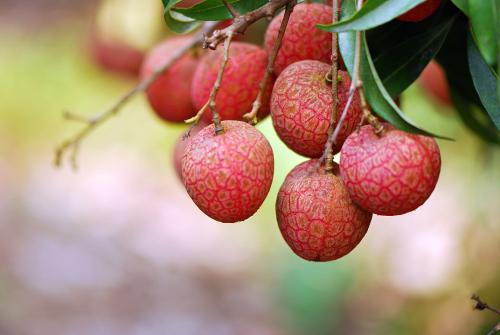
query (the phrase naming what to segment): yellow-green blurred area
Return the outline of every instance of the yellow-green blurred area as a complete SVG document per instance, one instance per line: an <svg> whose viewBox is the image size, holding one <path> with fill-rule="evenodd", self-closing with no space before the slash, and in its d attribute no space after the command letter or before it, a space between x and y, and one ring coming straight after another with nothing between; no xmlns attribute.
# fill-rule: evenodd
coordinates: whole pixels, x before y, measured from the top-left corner
<svg viewBox="0 0 500 335"><path fill-rule="evenodd" d="M303 159L293 154L279 141L268 118L258 125L273 146L276 160L273 187L262 209L244 224L218 224L202 214L187 196L175 174L172 163L173 144L186 128L162 123L151 112L143 96L136 97L118 116L105 124L80 145L79 170L75 174L67 164L58 170L52 166L53 148L83 125L61 119L63 109L89 116L101 112L135 84L135 79L103 72L88 55L88 37L95 10L95 1L1 1L0 6L0 289L0 335L66 335L315 334L426 334L486 334L499 320L493 313L473 311L470 296L474 291L493 306L500 307L500 150L478 140L461 124L453 110L429 99L417 85L403 95L403 109L422 127L457 139L453 142L439 140L443 162L441 178L431 198L415 212L400 217L375 217L364 240L352 253L338 261L323 264L307 262L294 255L282 239L274 215L276 193L287 172Z"/></svg>

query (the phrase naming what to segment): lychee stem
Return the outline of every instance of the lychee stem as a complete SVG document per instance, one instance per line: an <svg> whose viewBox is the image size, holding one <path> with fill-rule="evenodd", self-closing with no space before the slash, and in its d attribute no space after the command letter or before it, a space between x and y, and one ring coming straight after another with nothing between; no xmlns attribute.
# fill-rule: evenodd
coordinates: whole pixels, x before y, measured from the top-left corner
<svg viewBox="0 0 500 335"><path fill-rule="evenodd" d="M228 33L237 34L242 34L247 30L250 25L263 18L272 18L278 10L295 0L270 0L266 4L248 13L234 17L233 22L231 25L223 29L214 31L211 36L206 36L203 43L204 48L216 49L218 45L224 41L228 37Z"/></svg>
<svg viewBox="0 0 500 335"><path fill-rule="evenodd" d="M213 122L215 127L215 131L216 135L223 133L224 129L221 123L220 117L216 109L216 100L217 94L220 88L226 66L229 60L229 50L233 35L232 31L227 32L227 37L224 43L224 49L223 58L218 73L217 78L215 82L210 95L208 104L211 110Z"/></svg>
<svg viewBox="0 0 500 335"><path fill-rule="evenodd" d="M338 33L334 32L336 33L332 33L332 53L331 57L332 65L330 74L331 78L332 94L332 114L328 131L328 139L332 136L335 129L335 122L337 118L338 98L338 80L336 80L338 77ZM332 144L325 146L325 153L324 153L326 161L325 164L325 172L332 173L334 168L333 159L334 158ZM339 4L338 0L334 0L332 3L332 23L336 23L338 20L338 14Z"/></svg>
<svg viewBox="0 0 500 335"><path fill-rule="evenodd" d="M223 2L225 6L231 14L233 18L238 17L239 15L239 14L236 10L231 3L228 2L228 0L223 0Z"/></svg>
<svg viewBox="0 0 500 335"><path fill-rule="evenodd" d="M255 125L258 121L257 116L258 112L262 105L262 98L267 86L268 81L270 77L274 70L274 66L275 60L279 51L281 47L283 38L292 12L294 7L298 2L295 0L287 4L282 22L281 23L278 35L268 60L266 71L259 85L259 91L257 96L255 100L252 105L252 109L250 113L247 113L242 117L250 123Z"/></svg>
<svg viewBox="0 0 500 335"><path fill-rule="evenodd" d="M100 125L119 113L126 104L136 95L148 89L151 84L161 75L166 71L178 60L188 52L196 45L204 41L206 34L213 32L219 22L207 22L199 33L194 35L187 44L180 48L156 70L149 76L145 78L119 99L109 108L100 114L92 117L85 117L65 111L62 116L67 120L82 122L86 124L81 130L63 142L55 149L54 160L54 165L60 168L67 152L70 151L70 155L69 159L74 171L78 166L77 161L79 149L81 142Z"/></svg>

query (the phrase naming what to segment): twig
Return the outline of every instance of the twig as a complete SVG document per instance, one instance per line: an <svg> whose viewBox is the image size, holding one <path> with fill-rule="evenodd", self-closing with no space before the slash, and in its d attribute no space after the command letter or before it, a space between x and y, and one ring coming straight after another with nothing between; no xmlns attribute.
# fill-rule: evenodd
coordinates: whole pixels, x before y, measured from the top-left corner
<svg viewBox="0 0 500 335"><path fill-rule="evenodd" d="M287 26L294 7L298 2L295 0L287 4L286 7L283 19L280 26L279 32L271 53L269 57L267 66L266 71L259 85L259 91L257 97L253 103L251 112L247 113L243 116L244 119L253 124L256 124L258 121L257 116L258 112L262 105L262 98L266 89L269 78L274 70L274 66L275 60L279 51L281 47L283 38L286 31Z"/></svg>
<svg viewBox="0 0 500 335"><path fill-rule="evenodd" d="M223 0L223 2L226 7L231 14L233 18L238 17L239 15L239 14L236 10L231 3L228 2L228 0Z"/></svg>
<svg viewBox="0 0 500 335"><path fill-rule="evenodd" d="M360 77L361 48L362 46L362 32L357 30L356 35L355 51L354 60L354 64L351 83L347 102L342 112L339 120L332 135L328 139L325 148L332 147L336 142L348 112L351 107L355 95L357 90L360 97L363 114L363 120L369 120L370 122L375 128L376 133L379 134L383 132L383 127L376 117L372 115L367 105L363 90L363 83ZM363 0L357 0L356 8L359 12L363 4ZM320 163L324 162L327 158L325 154L326 149L319 161Z"/></svg>
<svg viewBox="0 0 500 335"><path fill-rule="evenodd" d="M224 50L223 59L220 67L218 73L218 75L213 87L209 98L208 105L210 107L215 128L215 134L221 134L224 130L221 123L220 117L216 109L216 100L217 94L220 88L226 66L229 59L229 50L233 35L233 34L230 30L227 34L227 37L224 43Z"/></svg>
<svg viewBox="0 0 500 335"><path fill-rule="evenodd" d="M335 129L335 122L337 117L338 99L338 33L332 33L332 54L331 58L332 64L331 71L329 74L332 87L332 113L329 127L328 132L328 138L332 137L333 133ZM325 172L332 172L334 168L333 161L333 150L332 145L326 145L324 155L326 160L325 165ZM333 0L332 5L332 23L336 23L338 20L338 14L339 4L338 0Z"/></svg>
<svg viewBox="0 0 500 335"><path fill-rule="evenodd" d="M500 310L496 309L497 308L492 307L482 300L481 299L478 295L474 294L471 296L471 300L474 300L476 303L474 307L474 310L478 310L480 311L485 310L485 309L497 314L500 315Z"/></svg>
<svg viewBox="0 0 500 335"><path fill-rule="evenodd" d="M269 2L255 10L239 16L234 17L233 22L231 25L221 30L214 31L211 36L207 36L204 40L203 47L206 48L214 49L227 38L229 33L233 35L244 33L250 25L264 17L271 18L275 15L278 10L294 0L270 0Z"/></svg>
<svg viewBox="0 0 500 335"><path fill-rule="evenodd" d="M140 81L137 85L124 95L109 108L102 113L90 118L86 118L66 111L63 115L65 119L70 120L78 121L86 123L85 127L74 135L63 142L55 149L54 163L57 167L61 166L67 152L70 151L70 161L74 169L77 169L77 160L78 152L81 141L85 138L100 125L115 115L137 94L144 91L162 74L173 64L197 44L202 42L207 34L214 30L219 22L207 22L201 32L193 36L187 44L180 48L163 64L149 76Z"/></svg>
<svg viewBox="0 0 500 335"><path fill-rule="evenodd" d="M474 307L474 310L480 310L478 311L488 310L498 315L500 315L500 310L497 309L489 305L481 299L478 295L474 294L470 298L476 302L476 303ZM500 322L498 323L497 323L495 327L488 332L487 335L492 335L496 334L500 332Z"/></svg>

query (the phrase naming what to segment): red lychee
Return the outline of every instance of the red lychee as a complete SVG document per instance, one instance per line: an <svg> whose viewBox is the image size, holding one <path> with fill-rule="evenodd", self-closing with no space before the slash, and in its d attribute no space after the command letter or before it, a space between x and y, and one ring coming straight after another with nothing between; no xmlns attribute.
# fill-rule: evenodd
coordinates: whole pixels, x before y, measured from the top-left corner
<svg viewBox="0 0 500 335"><path fill-rule="evenodd" d="M188 52L152 83L146 92L149 101L153 109L158 116L164 120L172 122L181 122L195 115L195 110L192 103L191 96L191 88L194 74L198 63L198 59L194 52ZM165 40L154 48L147 56L142 66L141 73L142 78L148 77L157 69L170 59L175 51L189 43L190 37L185 36L181 36Z"/></svg>
<svg viewBox="0 0 500 335"><path fill-rule="evenodd" d="M245 220L254 214L261 205L268 194L272 181L274 169L274 161L272 149L265 137L257 129L242 121L222 121L224 132L219 135L215 135L215 129L213 124L206 127L190 140L185 151L182 163L182 172L184 184L188 193L198 207L206 214L217 221L231 223Z"/></svg>
<svg viewBox="0 0 500 335"><path fill-rule="evenodd" d="M420 76L419 81L425 91L438 101L440 103L447 106L452 106L449 90L448 82L444 71L436 61L431 61L424 70Z"/></svg>
<svg viewBox="0 0 500 335"><path fill-rule="evenodd" d="M241 42L233 42L230 47L229 52L229 60L226 66L220 89L219 89L216 100L216 108L222 120L241 120L243 115L251 110L252 104L257 96L259 89L259 85L266 71L268 59L267 53L261 48L255 45ZM208 101L213 86L216 80L223 57L223 48L221 47L214 51L208 52L200 61L199 65L196 70L193 80L192 93L192 98L194 105L197 110L201 109ZM270 78L267 84L266 90L262 102L262 106L258 116L261 118L269 114L269 102L273 84L275 78ZM205 120L211 120L211 113L208 109L204 114Z"/></svg>
<svg viewBox="0 0 500 335"><path fill-rule="evenodd" d="M92 32L90 39L90 48L92 56L97 64L104 70L115 73L134 76L138 75L141 64L144 58L144 52L130 45L117 41L107 40L98 35L97 32Z"/></svg>
<svg viewBox="0 0 500 335"><path fill-rule="evenodd" d="M291 171L281 188L278 194L276 205L277 218L280 230L286 242L297 255L307 260L316 261L331 261L344 256L353 250L360 242L366 233L372 217L371 213L365 211L352 201L346 188L339 177L334 174L324 172L324 168L318 168L318 160L311 160L301 164Z"/></svg>
<svg viewBox="0 0 500 335"><path fill-rule="evenodd" d="M442 0L426 0L426 1L415 7L409 11L404 14L399 16L397 20L408 22L418 22L423 20L432 15L438 8Z"/></svg>
<svg viewBox="0 0 500 335"><path fill-rule="evenodd" d="M298 61L305 60L316 60L331 64L332 41L332 37L331 33L320 30L316 27L316 24L323 23L330 23L332 20L332 7L321 4L307 4L303 3L296 6L291 14L287 28L279 51L274 66L274 71L278 75L289 65ZM279 30L284 14L283 12L273 19L266 32L265 39L265 47L268 52L272 50L278 35Z"/></svg>
<svg viewBox="0 0 500 335"><path fill-rule="evenodd" d="M328 138L327 134L331 119L333 102L331 85L325 80L325 76L331 71L331 65L317 61L308 60L298 62L291 65L278 77L274 86L271 99L271 114L274 126L279 136L289 148L302 155L309 157L320 157ZM351 106L344 121L335 145L333 149L336 154L347 136L355 130L362 118L362 111L358 94L356 92ZM339 70L338 94L339 102L337 110L337 123L340 118L341 114L347 102L349 94L350 79L346 71Z"/></svg>
<svg viewBox="0 0 500 335"><path fill-rule="evenodd" d="M358 131L350 135L342 147L340 163L341 176L353 200L366 210L378 215L400 215L414 210L420 206L428 199L435 187L439 178L441 162L439 147L434 139L426 136L410 134L392 127L388 124L384 124L385 131L379 136L374 132L374 128L370 125L364 126Z"/></svg>
<svg viewBox="0 0 500 335"><path fill-rule="evenodd" d="M173 162L176 173L180 180L182 180L182 157L183 159L185 149L192 138L204 128L209 124L205 122L201 121L189 130L189 134L185 133L181 134L174 146L173 157Z"/></svg>

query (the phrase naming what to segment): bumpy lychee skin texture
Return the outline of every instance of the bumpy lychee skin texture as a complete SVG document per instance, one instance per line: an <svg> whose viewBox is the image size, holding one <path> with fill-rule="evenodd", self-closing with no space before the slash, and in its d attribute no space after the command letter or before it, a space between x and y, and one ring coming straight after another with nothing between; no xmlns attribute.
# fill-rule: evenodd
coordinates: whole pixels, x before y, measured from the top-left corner
<svg viewBox="0 0 500 335"><path fill-rule="evenodd" d="M311 160L298 166L292 170L279 191L276 206L276 211L279 228L286 242L297 255L307 260L316 261L331 261L344 256L353 250L360 242L366 233L372 217L371 213L365 211L352 201L347 190L339 177L334 174L324 172L323 168L317 169L318 160Z"/></svg>
<svg viewBox="0 0 500 335"><path fill-rule="evenodd" d="M438 8L442 0L428 0L415 7L406 13L398 17L398 20L408 22L418 22L423 20L432 15Z"/></svg>
<svg viewBox="0 0 500 335"><path fill-rule="evenodd" d="M407 133L385 124L385 132L380 136L376 135L372 126L368 125L363 127L348 138L342 147L340 165L341 176L352 198L364 209L379 215L400 215L414 210L423 204L431 194L435 187L439 178L441 162L439 147L433 138Z"/></svg>
<svg viewBox="0 0 500 335"><path fill-rule="evenodd" d="M332 107L333 101L331 87L325 80L325 76L330 70L330 65L317 61L308 60L298 62L291 65L279 76L274 86L271 101L271 114L274 127L280 137L289 148L302 155L314 158L321 156L328 137L328 130L332 114ZM334 147L334 153L338 152L347 136L355 130L362 117L362 111L358 94L356 93L353 100L352 105L347 114ZM346 71L339 70L339 76L343 79L338 84L338 93L339 101L336 123L340 118L341 114L347 102L349 93L350 79Z"/></svg>
<svg viewBox="0 0 500 335"><path fill-rule="evenodd" d="M214 125L209 125L199 132L188 144L182 162L182 172L184 184L188 193L195 203L203 212L217 221L229 223L242 221L253 215L261 205L268 193L272 182L274 167L274 161L272 149L265 137L255 128L242 121L223 121L224 133L215 136Z"/></svg>
<svg viewBox="0 0 500 335"><path fill-rule="evenodd" d="M216 108L222 120L241 120L243 115L251 111L252 104L258 94L260 82L266 70L268 58L267 53L262 48L248 43L240 42L233 42L230 47L230 58L226 66L223 78L216 99ZM215 51L211 51L202 58L193 78L192 95L192 99L196 109L199 110L207 103L213 86L216 80L223 56L223 48L219 48ZM262 100L262 106L259 112L259 118L262 118L269 114L269 102L274 80L272 76L268 81L266 90ZM208 109L204 114L205 120L211 120L211 113Z"/></svg>
<svg viewBox="0 0 500 335"><path fill-rule="evenodd" d="M182 180L182 159L184 155L184 152L190 140L205 127L208 126L208 123L201 121L189 130L189 134L185 133L181 134L174 146L173 158L172 156L175 171L180 180Z"/></svg>
<svg viewBox="0 0 500 335"><path fill-rule="evenodd" d="M325 4L300 4L295 7L290 17L286 32L283 38L282 44L275 61L274 68L274 72L278 75L289 65L302 60L316 60L328 63L331 63L331 58L332 40L331 33L320 30L315 25L319 23L330 23L332 19L332 8L326 5ZM279 29L285 12L283 12L273 19L266 32L264 46L269 53L272 50L278 35Z"/></svg>
<svg viewBox="0 0 500 335"><path fill-rule="evenodd" d="M195 115L196 113L191 100L191 85L198 62L197 56L193 53L188 53L176 62L165 72L153 82L146 92L150 104L155 112L161 119L172 122L181 122ZM185 36L178 36L180 37L171 38L161 43L150 52L143 63L141 71L141 77L144 78L149 76L175 53L180 48L189 43L189 37Z"/></svg>

